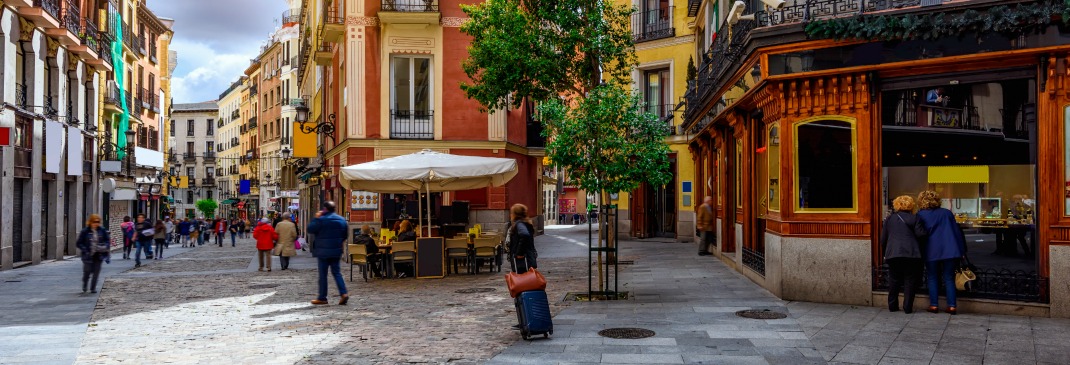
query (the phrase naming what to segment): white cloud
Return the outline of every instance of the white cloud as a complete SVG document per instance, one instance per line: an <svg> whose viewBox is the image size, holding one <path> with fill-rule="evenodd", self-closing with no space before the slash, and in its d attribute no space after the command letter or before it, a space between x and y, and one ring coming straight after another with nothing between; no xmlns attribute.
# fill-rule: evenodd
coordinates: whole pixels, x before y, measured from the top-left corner
<svg viewBox="0 0 1070 365"><path fill-rule="evenodd" d="M187 103L207 101L218 98L218 94L225 90L230 84L240 76L249 65L250 59L249 54L256 54L259 48L255 46L245 54L223 54L217 53L207 45L176 40L172 48L178 52L179 64L179 70L189 70L185 72L176 72L176 76L172 80L172 94L176 103Z"/></svg>

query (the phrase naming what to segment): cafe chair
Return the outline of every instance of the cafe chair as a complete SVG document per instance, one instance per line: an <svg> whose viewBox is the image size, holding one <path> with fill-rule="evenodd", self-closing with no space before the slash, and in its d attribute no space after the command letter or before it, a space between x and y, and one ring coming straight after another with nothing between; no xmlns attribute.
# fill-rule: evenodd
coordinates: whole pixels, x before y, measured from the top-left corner
<svg viewBox="0 0 1070 365"><path fill-rule="evenodd" d="M476 238L474 242L474 250L473 258L475 269L475 273L478 274L481 264L481 260L488 260L491 264L491 270L493 271L495 265L497 265L497 271L500 272L501 270L500 260L497 258L500 251L500 242L492 238Z"/></svg>
<svg viewBox="0 0 1070 365"><path fill-rule="evenodd" d="M366 282L372 274L370 270L370 265L368 259L367 250L366 246L358 244L348 244L350 271L350 281L353 280L353 266L359 266L362 273L362 276Z"/></svg>
<svg viewBox="0 0 1070 365"><path fill-rule="evenodd" d="M397 241L392 244L391 253L394 265L400 264L412 264L415 272L415 259L416 255L415 248L415 241Z"/></svg>
<svg viewBox="0 0 1070 365"><path fill-rule="evenodd" d="M459 273L458 268L458 262L463 261L470 274L472 269L470 262L471 257L468 247L468 241L466 237L464 238L458 238L446 239L445 243L446 255L449 262L453 264L453 273Z"/></svg>

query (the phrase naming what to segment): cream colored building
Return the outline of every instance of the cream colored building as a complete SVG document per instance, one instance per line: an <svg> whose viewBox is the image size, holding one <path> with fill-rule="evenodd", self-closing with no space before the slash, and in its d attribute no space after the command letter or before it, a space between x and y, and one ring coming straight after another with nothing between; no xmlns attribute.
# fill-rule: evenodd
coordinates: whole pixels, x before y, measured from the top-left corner
<svg viewBox="0 0 1070 365"><path fill-rule="evenodd" d="M241 140L241 129L243 122L240 109L245 80L243 76L231 84L229 88L220 95L217 104L219 110L216 133L217 152L219 150L217 182L221 201L220 205L222 213L227 217L231 216L235 209L228 200L234 199L237 195L237 185L240 179L239 171L240 159L242 155Z"/></svg>

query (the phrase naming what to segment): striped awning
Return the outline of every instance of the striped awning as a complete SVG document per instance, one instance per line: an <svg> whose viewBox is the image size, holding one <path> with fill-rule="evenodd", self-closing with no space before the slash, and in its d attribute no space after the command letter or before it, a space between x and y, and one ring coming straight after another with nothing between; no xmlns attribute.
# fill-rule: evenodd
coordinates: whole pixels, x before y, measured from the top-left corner
<svg viewBox="0 0 1070 365"><path fill-rule="evenodd" d="M928 166L928 183L989 183L989 165L977 165L975 166Z"/></svg>

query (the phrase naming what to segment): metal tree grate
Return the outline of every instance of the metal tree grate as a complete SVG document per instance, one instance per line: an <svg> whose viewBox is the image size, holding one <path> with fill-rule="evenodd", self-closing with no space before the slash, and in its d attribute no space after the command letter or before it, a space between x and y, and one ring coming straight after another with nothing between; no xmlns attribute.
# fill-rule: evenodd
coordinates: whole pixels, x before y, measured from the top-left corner
<svg viewBox="0 0 1070 365"><path fill-rule="evenodd" d="M761 310L745 310L737 311L736 315L744 318L757 319L782 319L787 317L786 314L766 309Z"/></svg>
<svg viewBox="0 0 1070 365"><path fill-rule="evenodd" d="M605 329L598 332L599 335L604 337L618 339L640 339L655 336L655 332L647 329L637 328L611 328L609 329Z"/></svg>
<svg viewBox="0 0 1070 365"><path fill-rule="evenodd" d="M496 290L495 288L483 287L478 287L474 288L469 288L456 290L455 293L465 294L480 293L492 292Z"/></svg>
<svg viewBox="0 0 1070 365"><path fill-rule="evenodd" d="M263 289L274 288L279 286L279 284L254 284L256 285L251 285L247 287L250 289Z"/></svg>

